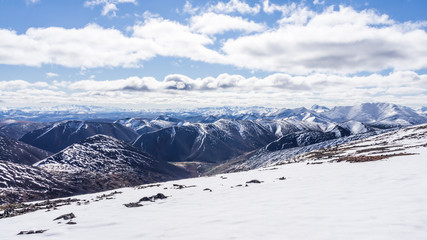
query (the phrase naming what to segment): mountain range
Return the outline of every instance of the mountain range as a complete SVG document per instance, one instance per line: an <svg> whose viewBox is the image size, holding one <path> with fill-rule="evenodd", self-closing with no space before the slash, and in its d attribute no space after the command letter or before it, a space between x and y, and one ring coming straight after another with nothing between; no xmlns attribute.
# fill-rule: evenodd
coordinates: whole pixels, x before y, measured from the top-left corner
<svg viewBox="0 0 427 240"><path fill-rule="evenodd" d="M424 239L426 235L425 226L427 197L425 193L427 178L425 171L427 167L427 123L391 130L334 146L322 148L280 160L251 171L243 171L150 184L119 188L114 190L82 195L78 194L70 198L53 199L42 201L0 205L0 239L132 239L308 239ZM109 142L110 137L97 136L84 145L88 147L99 138ZM49 186L61 188L60 183L44 182ZM32 175L46 174L35 170L41 168L29 167L33 170ZM28 174L11 168L11 173ZM352 135L331 141L357 136ZM47 193L59 190L50 188Z"/></svg>
<svg viewBox="0 0 427 240"><path fill-rule="evenodd" d="M396 129L427 122L427 117L421 112L399 105L383 103L366 103L353 106L340 106L331 108L315 105L311 108L275 109L258 107L250 108L207 108L194 110L153 112L117 112L121 109L85 108L75 107L68 110L65 106L52 111L40 109L2 110L0 117L0 160L3 167L0 170L4 176L0 193L8 202L41 199L52 196L64 196L101 191L126 186L133 186L144 183L156 182L202 175L247 170L267 166L315 150L336 146ZM29 121L27 119L44 119L58 112L52 121L41 122ZM14 172L33 183L13 181ZM106 113L121 117L105 119ZM81 121L80 117L90 114L90 118ZM64 117L56 121L58 116ZM76 113L79 117L74 119ZM37 185L37 190L32 189Z"/></svg>

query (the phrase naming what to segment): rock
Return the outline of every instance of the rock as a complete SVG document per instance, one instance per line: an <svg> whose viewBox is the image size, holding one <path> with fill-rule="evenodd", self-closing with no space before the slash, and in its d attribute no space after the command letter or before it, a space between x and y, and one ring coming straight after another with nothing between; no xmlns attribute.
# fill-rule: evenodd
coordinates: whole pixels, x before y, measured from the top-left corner
<svg viewBox="0 0 427 240"><path fill-rule="evenodd" d="M196 187L195 185L191 185L189 186L177 184L173 184L173 187L176 189L181 189L185 188Z"/></svg>
<svg viewBox="0 0 427 240"><path fill-rule="evenodd" d="M139 202L145 201L149 201L153 202L159 199L165 199L168 197L164 195L165 194L159 193L150 197L144 197L139 200Z"/></svg>
<svg viewBox="0 0 427 240"><path fill-rule="evenodd" d="M286 178L285 177L282 177L278 178L278 180L286 180Z"/></svg>
<svg viewBox="0 0 427 240"><path fill-rule="evenodd" d="M53 221L62 219L65 220L70 220L76 217L73 213L68 213L70 214L65 214L58 217L53 220Z"/></svg>
<svg viewBox="0 0 427 240"><path fill-rule="evenodd" d="M159 187L162 185L160 184L152 184L150 185L143 185L135 187L137 189L142 189L154 187Z"/></svg>
<svg viewBox="0 0 427 240"><path fill-rule="evenodd" d="M17 234L18 235L23 235L36 234L40 234L45 232L46 231L48 230L34 230L36 231L32 230L28 230L30 231L22 231Z"/></svg>
<svg viewBox="0 0 427 240"><path fill-rule="evenodd" d="M253 183L259 184L263 182L255 179L245 182L248 184Z"/></svg>
<svg viewBox="0 0 427 240"><path fill-rule="evenodd" d="M65 224L74 225L78 223L71 221L70 221Z"/></svg>
<svg viewBox="0 0 427 240"><path fill-rule="evenodd" d="M141 204L132 202L130 203L124 204L124 206L126 206L128 208L140 207L144 205Z"/></svg>

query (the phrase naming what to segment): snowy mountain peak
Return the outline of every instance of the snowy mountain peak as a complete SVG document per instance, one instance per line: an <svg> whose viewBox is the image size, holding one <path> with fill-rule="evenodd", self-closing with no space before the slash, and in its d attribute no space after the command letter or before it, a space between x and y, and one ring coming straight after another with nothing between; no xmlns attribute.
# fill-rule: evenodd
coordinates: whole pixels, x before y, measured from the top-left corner
<svg viewBox="0 0 427 240"><path fill-rule="evenodd" d="M388 125L405 126L413 124L418 124L426 122L427 120L425 117L421 116L414 111L410 108L394 104L386 103L364 103L353 106L341 106L335 107L328 111L323 112L322 115L328 118L333 121L340 122L351 120L367 123L384 124Z"/></svg>
<svg viewBox="0 0 427 240"><path fill-rule="evenodd" d="M330 109L324 106L320 106L320 105L315 104L309 109L314 111L316 111L314 112L320 113L330 110Z"/></svg>

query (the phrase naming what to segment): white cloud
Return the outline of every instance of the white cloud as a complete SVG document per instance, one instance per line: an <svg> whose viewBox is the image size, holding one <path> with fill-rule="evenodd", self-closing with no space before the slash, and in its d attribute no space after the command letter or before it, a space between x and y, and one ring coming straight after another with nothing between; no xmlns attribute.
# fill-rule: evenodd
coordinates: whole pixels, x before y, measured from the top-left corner
<svg viewBox="0 0 427 240"><path fill-rule="evenodd" d="M152 47L150 48L154 53L162 56L185 57L194 60L209 62L221 62L223 56L217 52L206 47L206 46L214 43L213 39L201 34L192 32L189 26L183 25L177 22L163 19L161 18L151 18L146 20L143 24L137 25L133 27L133 36L139 39L143 39L152 43Z"/></svg>
<svg viewBox="0 0 427 240"><path fill-rule="evenodd" d="M45 74L47 78L58 77L59 75L59 74L51 72L48 72Z"/></svg>
<svg viewBox="0 0 427 240"><path fill-rule="evenodd" d="M227 15L223 14L209 13L205 13L205 14L194 16L190 19L190 25L192 30L200 33L207 34L221 34L228 31L242 31L247 33L254 32L258 32L262 31L266 28L265 26L243 18L241 17L234 17Z"/></svg>
<svg viewBox="0 0 427 240"><path fill-rule="evenodd" d="M75 82L70 84L69 88L74 90L97 91L152 91L158 89L161 83L150 77L141 78L135 77L131 77L127 79L99 81L91 80L84 80Z"/></svg>
<svg viewBox="0 0 427 240"><path fill-rule="evenodd" d="M315 5L324 5L325 3L325 1L324 0L322 1L318 0L314 0L313 3Z"/></svg>
<svg viewBox="0 0 427 240"><path fill-rule="evenodd" d="M137 67L140 61L149 59L157 55L153 50L153 43L147 40L125 36L120 31L113 29L105 29L95 24L91 24L83 28L77 29L66 29L58 27L40 28L29 28L26 33L19 35L12 31L6 30L0 30L0 63L5 64L35 66L40 66L44 64L55 64L70 67L83 67L87 68L115 66L128 67Z"/></svg>
<svg viewBox="0 0 427 240"><path fill-rule="evenodd" d="M280 12L282 12L282 14L286 14L295 9L296 9L296 4L294 3L281 5L273 4L270 3L269 0L264 0L262 4L262 8L265 13L270 14L271 14L277 11Z"/></svg>
<svg viewBox="0 0 427 240"><path fill-rule="evenodd" d="M138 1L134 0L87 0L89 1L85 1L84 6L87 7L92 7L96 6L101 5L103 6L101 14L104 16L108 15L109 14L112 16L116 16L116 11L118 11L117 4L126 3L132 3L136 5Z"/></svg>
<svg viewBox="0 0 427 240"><path fill-rule="evenodd" d="M329 7L319 12L311 10L305 6L292 4L279 6L271 4L267 0L263 1L263 10L268 13L281 10L282 16L273 27L258 23L252 20L220 13L206 12L191 17L186 24L147 14L143 22L128 28L126 33L113 28L104 28L92 23L82 28L65 29L60 27L32 28L21 34L5 29L0 29L0 64L35 66L53 64L84 69L102 67L140 67L144 62L158 56L186 58L195 61L230 65L255 71L259 70L292 74L326 73L333 74L350 74L364 72L375 72L385 70L417 70L427 68L427 34L423 27L427 23L399 23L372 10L357 11L350 7ZM238 0L213 6L228 6L232 9L240 4L247 4ZM217 35L228 31L239 31L239 36ZM96 0L91 4L100 4L106 0ZM116 1L117 3L134 1L128 0Z"/></svg>
<svg viewBox="0 0 427 240"><path fill-rule="evenodd" d="M183 8L183 12L189 14L193 15L197 13L196 12L200 9L197 7L193 7L191 3L188 1L187 0Z"/></svg>
<svg viewBox="0 0 427 240"><path fill-rule="evenodd" d="M366 76L353 76L353 77L337 75L317 74L313 74L305 76L292 76L287 74L279 73L272 74L262 78L253 77L247 78L240 75L221 74L216 77L197 78L193 79L187 76L179 74L172 74L168 75L161 81L151 77L132 77L125 79L100 81L90 80L84 80L75 82L70 84L69 88L74 90L95 91L132 91L155 92L167 92L171 90L178 91L221 91L228 90L234 92L261 91L281 91L286 90L295 92L301 91L320 92L326 90L334 90L339 89L347 92L356 89L382 89L382 91L389 89L396 89L408 86L416 87L427 92L427 75L418 75L417 73L409 71L392 72L388 75L373 74ZM412 92L406 92L408 95Z"/></svg>
<svg viewBox="0 0 427 240"><path fill-rule="evenodd" d="M11 80L9 81L0 81L0 90L14 90L18 89L37 88L48 88L49 86L49 84L45 82L38 82L32 83L22 80Z"/></svg>
<svg viewBox="0 0 427 240"><path fill-rule="evenodd" d="M210 6L207 10L209 12L226 13L230 13L237 12L241 14L255 14L259 13L260 9L261 8L259 4L256 4L253 6L248 5L245 1L235 0L230 0L230 1L226 3L220 1L215 5Z"/></svg>
<svg viewBox="0 0 427 240"><path fill-rule="evenodd" d="M311 72L346 73L356 73L364 71L374 72L390 68L398 70L415 70L427 67L427 33L421 29L404 30L399 24L395 23L385 15L379 15L372 11L367 10L359 12L349 7L341 6L338 11L330 7L320 14L301 7L286 15L279 21L280 25L277 29L271 29L262 33L228 40L224 44L222 49L229 61L238 66L250 69L254 69L283 72L295 74L306 74Z"/></svg>
<svg viewBox="0 0 427 240"><path fill-rule="evenodd" d="M53 84L45 82L30 83L22 80L0 82L0 99L6 106L20 103L33 104L53 102L57 104L72 102L87 104L108 103L108 105L124 105L136 107L171 107L189 107L235 105L247 106L264 105L279 107L309 106L314 103L331 106L369 102L383 101L414 106L419 106L427 101L427 74L422 75L409 71L398 71L386 75L374 74L366 76L346 76L322 74L312 74L305 76L293 76L281 73L272 74L263 78L253 77L244 77L239 75L221 74L215 77L198 78L194 79L184 75L176 74L167 75L162 81L149 77L132 77L124 79L98 81L92 80L83 80L75 82L60 82L54 81ZM61 91L54 91L52 86L60 87Z"/></svg>

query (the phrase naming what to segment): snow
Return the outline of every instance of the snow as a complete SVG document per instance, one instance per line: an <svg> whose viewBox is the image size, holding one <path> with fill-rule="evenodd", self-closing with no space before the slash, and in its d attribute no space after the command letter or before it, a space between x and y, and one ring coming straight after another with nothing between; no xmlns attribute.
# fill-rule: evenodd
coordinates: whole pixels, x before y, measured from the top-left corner
<svg viewBox="0 0 427 240"><path fill-rule="evenodd" d="M142 189L130 188L119 189L124 193L115 195L114 199L100 201L78 206L74 203L49 212L39 211L11 218L0 219L0 239L25 239L25 236L16 236L20 231L29 230L49 229L45 233L30 236L37 239L241 239L427 239L427 160L427 149L423 147L411 149L416 155L394 157L387 160L361 163L326 163L319 165L307 165L303 163L290 164L250 171L162 183L161 186ZM144 206L136 208L127 208L122 204L136 201L145 196L150 196L161 192L170 198L154 202L141 202ZM76 225L59 224L52 219L69 212L74 212ZM171 184L197 185L193 188L173 189ZM80 199L92 199L103 193L76 196ZM253 179L264 181L260 184L249 184L245 187L245 182ZM286 176L286 181L277 179ZM202 190L209 187L212 192ZM242 187L235 186L243 183Z"/></svg>

